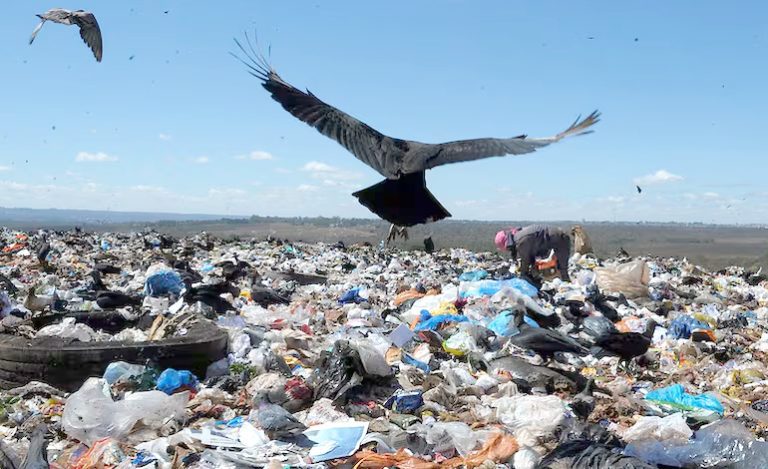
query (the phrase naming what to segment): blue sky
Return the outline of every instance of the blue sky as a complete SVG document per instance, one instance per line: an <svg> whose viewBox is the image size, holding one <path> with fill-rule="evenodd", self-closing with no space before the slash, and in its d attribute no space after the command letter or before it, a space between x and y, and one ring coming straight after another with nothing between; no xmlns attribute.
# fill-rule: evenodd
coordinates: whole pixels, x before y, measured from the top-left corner
<svg viewBox="0 0 768 469"><path fill-rule="evenodd" d="M236 50L231 38L257 28L262 44L271 44L271 63L283 78L392 136L428 142L480 137L547 136L564 129L579 115L598 109L604 114L593 135L571 139L526 156L498 158L437 168L427 174L429 188L456 218L696 221L727 223L768 223L765 143L768 70L768 3L755 1L740 2L738 7L715 1L595 1L591 2L443 1L273 1L77 1L73 3L16 0L4 3L6 22L0 33L3 60L0 115L0 206L156 211L237 215L373 216L349 194L382 179L339 146L283 111L228 52ZM73 27L47 23L31 47L27 43L38 13L56 6L94 11L104 35L104 62L97 63Z"/></svg>

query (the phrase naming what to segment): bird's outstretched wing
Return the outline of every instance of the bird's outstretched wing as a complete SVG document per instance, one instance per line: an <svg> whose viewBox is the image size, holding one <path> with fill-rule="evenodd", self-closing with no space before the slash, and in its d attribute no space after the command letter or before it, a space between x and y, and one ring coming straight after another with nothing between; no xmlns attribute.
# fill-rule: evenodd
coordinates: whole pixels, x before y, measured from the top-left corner
<svg viewBox="0 0 768 469"><path fill-rule="evenodd" d="M404 150L405 142L388 137L359 120L322 101L310 92L303 92L283 80L266 61L263 55L255 50L247 34L246 35L248 50L235 38L236 43L246 58L231 54L249 68L249 73L262 81L262 85L283 108L295 117L315 128L322 134L336 141L349 151L357 158L387 178L396 176Z"/></svg>
<svg viewBox="0 0 768 469"><path fill-rule="evenodd" d="M570 136L583 135L593 132L589 129L599 121L600 113L596 110L584 119L577 118L570 127L554 136L542 138L529 138L525 135L506 139L500 138L486 138L465 140L450 142L434 145L435 149L424 156L427 160L417 163L427 169L442 165L475 160L498 156L526 154Z"/></svg>
<svg viewBox="0 0 768 469"><path fill-rule="evenodd" d="M103 49L102 42L102 37L99 25L94 15L89 12L76 12L73 16L74 22L79 26L81 38L89 46L98 62L101 62Z"/></svg>

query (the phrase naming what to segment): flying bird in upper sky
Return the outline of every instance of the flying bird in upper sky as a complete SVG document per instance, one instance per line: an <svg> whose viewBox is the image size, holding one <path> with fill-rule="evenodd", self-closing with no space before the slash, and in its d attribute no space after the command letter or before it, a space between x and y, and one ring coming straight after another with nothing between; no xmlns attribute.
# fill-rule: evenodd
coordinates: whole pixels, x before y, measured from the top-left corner
<svg viewBox="0 0 768 469"><path fill-rule="evenodd" d="M248 50L235 38L236 43L248 60L232 54L249 68L249 73L263 81L262 85L283 108L295 117L315 128L322 134L338 142L360 160L385 177L384 181L354 193L359 202L381 218L401 227L436 221L451 216L426 187L425 171L443 165L487 158L497 156L527 154L569 136L591 133L590 127L599 121L599 112L595 111L582 120L578 119L564 131L553 136L542 138L529 138L525 135L509 138L485 138L430 144L390 137L379 132L365 123L322 101L309 91L303 92L283 80L267 62L263 55L256 51L247 35Z"/></svg>
<svg viewBox="0 0 768 469"><path fill-rule="evenodd" d="M95 17L92 13L81 10L71 11L63 9L51 9L44 13L37 15L42 21L36 26L31 35L29 43L32 44L41 29L46 21L69 25L75 24L79 27L81 36L83 40L91 49L97 61L101 63L102 57L102 37L99 25Z"/></svg>
<svg viewBox="0 0 768 469"><path fill-rule="evenodd" d="M640 186L638 185L636 185L636 189L638 193L638 194L642 193L642 190Z"/></svg>

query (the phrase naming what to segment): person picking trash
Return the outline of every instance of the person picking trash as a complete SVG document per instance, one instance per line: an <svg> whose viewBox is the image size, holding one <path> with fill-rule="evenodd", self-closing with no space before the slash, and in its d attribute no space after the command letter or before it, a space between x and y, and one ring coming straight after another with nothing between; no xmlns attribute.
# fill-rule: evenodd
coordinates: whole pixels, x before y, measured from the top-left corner
<svg viewBox="0 0 768 469"><path fill-rule="evenodd" d="M546 258L553 249L557 260L557 267L560 277L563 281L570 281L568 273L568 262L571 250L571 241L568 233L556 227L541 225L531 225L526 227L510 228L498 232L495 237L495 245L501 251L509 251L512 257L517 259L520 263L521 276L530 280L536 280L536 257Z"/></svg>

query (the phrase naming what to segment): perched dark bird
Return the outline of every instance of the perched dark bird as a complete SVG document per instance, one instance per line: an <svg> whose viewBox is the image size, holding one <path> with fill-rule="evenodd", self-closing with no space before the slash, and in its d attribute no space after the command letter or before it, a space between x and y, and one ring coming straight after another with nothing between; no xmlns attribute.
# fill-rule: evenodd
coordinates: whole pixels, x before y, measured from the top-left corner
<svg viewBox="0 0 768 469"><path fill-rule="evenodd" d="M103 309L111 309L120 308L128 306L139 306L143 303L140 298L131 296L118 291L98 291L96 295L96 302L99 307Z"/></svg>
<svg viewBox="0 0 768 469"><path fill-rule="evenodd" d="M251 290L251 297L256 303L265 308L272 304L289 304L290 300L277 292L276 291L266 287L254 286Z"/></svg>
<svg viewBox="0 0 768 469"><path fill-rule="evenodd" d="M514 325L520 330L519 334L510 337L510 342L518 346L535 352L545 359L551 359L556 352L568 352L583 356L588 354L589 350L581 345L573 339L556 331L542 328L534 328L524 323L524 312L518 311L515 315Z"/></svg>
<svg viewBox="0 0 768 469"><path fill-rule="evenodd" d="M257 420L260 426L270 439L275 439L294 438L301 434L307 427L296 419L292 414L279 405L269 402L268 396L261 391L254 399L254 406L257 411Z"/></svg>
<svg viewBox="0 0 768 469"><path fill-rule="evenodd" d="M102 263L96 263L94 267L94 271L96 271L101 274L120 274L122 270L118 267L110 264Z"/></svg>
<svg viewBox="0 0 768 469"><path fill-rule="evenodd" d="M183 295L186 302L193 303L200 302L209 306L217 313L221 314L226 312L235 310L234 306L229 302L220 296L221 294L214 288L205 285L200 287L190 287L186 289Z"/></svg>
<svg viewBox="0 0 768 469"><path fill-rule="evenodd" d="M39 247L36 254L37 258L41 264L48 264L46 259L51 250L51 246L49 242L44 240Z"/></svg>
<svg viewBox="0 0 768 469"><path fill-rule="evenodd" d="M630 257L629 253L622 247L619 247L619 249L617 253L617 257L622 258L626 258Z"/></svg>
<svg viewBox="0 0 768 469"><path fill-rule="evenodd" d="M234 261L228 260L217 263L214 267L221 267L223 276L226 280L231 281L237 280L238 278L246 276L248 271L251 267L249 263L239 260L236 257Z"/></svg>
<svg viewBox="0 0 768 469"><path fill-rule="evenodd" d="M610 332L595 340L595 346L591 351L592 355L598 358L608 355L612 355L620 357L620 361L627 365L634 358L644 355L649 349L657 323L653 320L649 320L643 333L631 332L624 333L620 332Z"/></svg>
<svg viewBox="0 0 768 469"><path fill-rule="evenodd" d="M640 186L638 185L636 185L636 189L638 193L638 194L642 193L642 190Z"/></svg>
<svg viewBox="0 0 768 469"><path fill-rule="evenodd" d="M435 249L435 246L431 236L427 236L429 237L424 238L424 244L425 252L429 254L433 253Z"/></svg>
<svg viewBox="0 0 768 469"><path fill-rule="evenodd" d="M475 160L497 156L526 154L570 136L586 134L599 119L599 113L595 111L583 120L578 119L564 131L553 136L544 138L529 138L525 135L509 138L486 138L456 141L438 144L429 144L395 138L384 135L363 122L322 101L309 91L303 92L283 80L267 62L263 55L256 52L247 35L249 51L238 40L234 40L246 58L235 57L248 67L251 74L262 81L262 85L286 111L342 145L356 157L386 178L382 182L354 193L359 202L381 218L399 226L406 227L439 220L451 216L426 187L425 171L443 165Z"/></svg>
<svg viewBox="0 0 768 469"><path fill-rule="evenodd" d="M90 274L92 281L92 289L96 291L104 291L108 290L107 286L103 282L101 275L97 270L93 270Z"/></svg>
<svg viewBox="0 0 768 469"><path fill-rule="evenodd" d="M573 401L569 404L572 410L577 417L584 420L587 420L589 416L594 409L595 405L595 399L592 394L594 384L594 380L590 379L582 391L574 397Z"/></svg>
<svg viewBox="0 0 768 469"><path fill-rule="evenodd" d="M63 9L51 9L44 13L36 15L42 20L32 32L29 43L32 44L41 29L46 21L69 25L75 24L79 27L81 37L86 44L90 47L97 61L101 63L102 57L102 37L99 25L95 17L92 13L81 10L71 11Z"/></svg>
<svg viewBox="0 0 768 469"><path fill-rule="evenodd" d="M4 275L0 274L0 288L4 290L12 295L18 294L18 289L9 278Z"/></svg>

